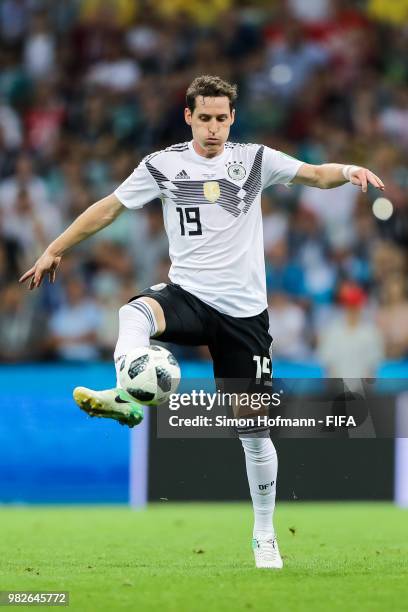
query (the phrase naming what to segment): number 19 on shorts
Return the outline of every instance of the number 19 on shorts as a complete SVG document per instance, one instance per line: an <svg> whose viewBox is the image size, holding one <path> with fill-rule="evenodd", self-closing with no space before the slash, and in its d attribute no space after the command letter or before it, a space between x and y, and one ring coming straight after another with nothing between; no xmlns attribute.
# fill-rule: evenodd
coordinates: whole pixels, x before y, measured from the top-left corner
<svg viewBox="0 0 408 612"><path fill-rule="evenodd" d="M256 364L256 379L266 378L265 377L266 374L269 379L271 376L271 362L270 358L266 357L262 357L258 355L254 355L253 360Z"/></svg>

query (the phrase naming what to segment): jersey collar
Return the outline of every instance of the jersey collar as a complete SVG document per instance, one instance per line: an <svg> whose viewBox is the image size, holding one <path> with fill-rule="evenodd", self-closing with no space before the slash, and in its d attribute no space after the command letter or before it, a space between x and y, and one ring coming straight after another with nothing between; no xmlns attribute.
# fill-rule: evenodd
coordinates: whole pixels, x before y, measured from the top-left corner
<svg viewBox="0 0 408 612"><path fill-rule="evenodd" d="M221 153L212 158L207 158L200 155L195 151L193 144L193 140L188 142L190 152L192 156L195 160L199 161L204 164L209 165L215 165L221 161L225 157L226 153L226 149L225 144Z"/></svg>

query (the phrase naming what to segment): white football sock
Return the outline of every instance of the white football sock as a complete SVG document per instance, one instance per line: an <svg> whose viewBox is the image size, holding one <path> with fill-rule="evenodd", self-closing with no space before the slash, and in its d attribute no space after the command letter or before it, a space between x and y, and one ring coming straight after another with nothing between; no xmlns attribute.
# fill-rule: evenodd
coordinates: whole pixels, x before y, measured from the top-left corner
<svg viewBox="0 0 408 612"><path fill-rule="evenodd" d="M118 339L114 353L114 357L117 379L117 385L119 388L119 367L121 359L126 353L133 349L138 347L149 346L150 342L150 337L157 333L157 323L152 308L147 303L137 300L123 306L119 310L119 332Z"/></svg>
<svg viewBox="0 0 408 612"><path fill-rule="evenodd" d="M253 505L254 515L254 524L253 535L258 537L274 536L273 515L275 507L276 486L277 470L278 464L276 451L271 439L268 437L258 438L242 436L240 437L244 450L249 487Z"/></svg>

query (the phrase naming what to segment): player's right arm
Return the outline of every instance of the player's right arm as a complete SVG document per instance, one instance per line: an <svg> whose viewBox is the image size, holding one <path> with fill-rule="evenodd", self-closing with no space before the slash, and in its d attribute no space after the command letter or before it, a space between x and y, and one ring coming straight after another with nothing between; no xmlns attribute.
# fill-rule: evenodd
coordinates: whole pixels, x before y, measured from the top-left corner
<svg viewBox="0 0 408 612"><path fill-rule="evenodd" d="M63 254L75 245L112 223L125 209L125 208L115 194L111 194L95 203L88 208L79 216L74 221L68 228L49 245L45 251L31 268L22 275L19 282L22 283L30 278L30 290L40 286L43 277L48 273L50 282L54 282L57 269L60 263Z"/></svg>

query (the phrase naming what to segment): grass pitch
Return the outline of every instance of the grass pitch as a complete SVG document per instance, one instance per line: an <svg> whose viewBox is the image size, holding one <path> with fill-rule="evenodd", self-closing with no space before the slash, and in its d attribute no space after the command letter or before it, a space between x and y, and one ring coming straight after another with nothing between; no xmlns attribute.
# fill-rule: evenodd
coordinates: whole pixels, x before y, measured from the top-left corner
<svg viewBox="0 0 408 612"><path fill-rule="evenodd" d="M163 502L136 513L125 507L4 507L0 509L0 590L70 591L70 611L142 611L213 612L234 610L325 611L403 611L408 607L408 511L399 510L390 504L375 503L313 504L296 502L278 505L276 520L279 542L285 565L283 571L255 570L250 547L252 512L249 504L175 504Z"/></svg>

